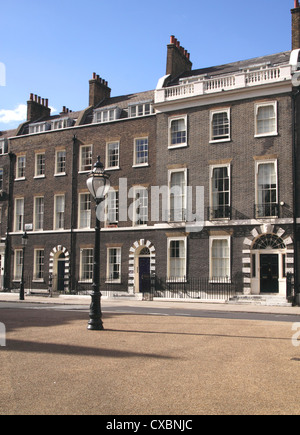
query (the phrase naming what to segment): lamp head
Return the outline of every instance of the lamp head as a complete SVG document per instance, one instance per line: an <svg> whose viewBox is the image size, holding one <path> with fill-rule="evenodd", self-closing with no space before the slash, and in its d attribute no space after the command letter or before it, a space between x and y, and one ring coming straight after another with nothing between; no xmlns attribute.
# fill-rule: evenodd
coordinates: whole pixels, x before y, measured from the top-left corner
<svg viewBox="0 0 300 435"><path fill-rule="evenodd" d="M88 189L93 198L98 202L104 199L108 192L110 187L110 183L109 179L110 175L105 172L104 167L100 160L100 156L98 156L98 159L94 166L93 171L88 175L87 184Z"/></svg>

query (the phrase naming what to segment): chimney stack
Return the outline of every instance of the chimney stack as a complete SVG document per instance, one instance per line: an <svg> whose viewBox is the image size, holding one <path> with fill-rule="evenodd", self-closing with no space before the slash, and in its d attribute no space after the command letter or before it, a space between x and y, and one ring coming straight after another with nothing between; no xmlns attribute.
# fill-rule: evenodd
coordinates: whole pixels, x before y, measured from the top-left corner
<svg viewBox="0 0 300 435"><path fill-rule="evenodd" d="M167 63L166 74L170 75L174 78L187 71L191 71L192 67L192 63L190 60L190 53L181 46L179 41L178 41L173 34L170 38L170 44L166 47L168 48L167 55Z"/></svg>
<svg viewBox="0 0 300 435"><path fill-rule="evenodd" d="M31 93L29 101L27 101L27 121L32 122L36 121L40 119L49 117L51 113L51 109L48 106L48 99L45 99Z"/></svg>
<svg viewBox="0 0 300 435"><path fill-rule="evenodd" d="M110 98L111 93L111 89L108 86L108 82L104 80L94 73L93 72L93 77L89 82L89 106L97 106L102 100Z"/></svg>
<svg viewBox="0 0 300 435"><path fill-rule="evenodd" d="M294 0L294 9L291 10L292 16L292 50L299 49L300 49L300 9L299 0Z"/></svg>

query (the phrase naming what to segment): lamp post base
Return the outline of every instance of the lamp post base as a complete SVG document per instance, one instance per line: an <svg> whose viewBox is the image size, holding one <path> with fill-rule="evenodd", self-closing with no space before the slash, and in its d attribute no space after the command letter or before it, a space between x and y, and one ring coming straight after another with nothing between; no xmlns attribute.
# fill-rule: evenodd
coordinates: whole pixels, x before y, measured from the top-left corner
<svg viewBox="0 0 300 435"><path fill-rule="evenodd" d="M90 307L90 311L89 315L90 319L87 329L89 330L93 330L98 331L104 330L103 322L102 321L101 304L100 299L101 301L101 293L99 292L92 292L91 296L92 300Z"/></svg>
<svg viewBox="0 0 300 435"><path fill-rule="evenodd" d="M89 330L100 331L104 330L104 327L102 321L98 322L89 321L87 329Z"/></svg>

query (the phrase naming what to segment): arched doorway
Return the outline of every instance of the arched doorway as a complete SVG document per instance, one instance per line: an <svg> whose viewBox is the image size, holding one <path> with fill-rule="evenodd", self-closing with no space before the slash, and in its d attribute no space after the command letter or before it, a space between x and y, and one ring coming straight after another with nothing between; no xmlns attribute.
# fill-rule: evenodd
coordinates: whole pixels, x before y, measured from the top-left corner
<svg viewBox="0 0 300 435"><path fill-rule="evenodd" d="M50 254L49 267L49 287L52 288L52 291L58 291L65 292L69 291L69 278L70 260L70 256L68 250L64 247L59 245L54 248Z"/></svg>
<svg viewBox="0 0 300 435"><path fill-rule="evenodd" d="M148 240L144 239L140 239L135 242L130 249L129 256L129 271L128 290L130 294L139 293L146 293L151 291L151 287L153 282L153 277L155 276L156 260L156 253L154 245Z"/></svg>
<svg viewBox="0 0 300 435"><path fill-rule="evenodd" d="M264 234L257 238L252 245L252 287L256 289L255 293L282 293L285 291L286 269L286 246L282 238L274 234Z"/></svg>

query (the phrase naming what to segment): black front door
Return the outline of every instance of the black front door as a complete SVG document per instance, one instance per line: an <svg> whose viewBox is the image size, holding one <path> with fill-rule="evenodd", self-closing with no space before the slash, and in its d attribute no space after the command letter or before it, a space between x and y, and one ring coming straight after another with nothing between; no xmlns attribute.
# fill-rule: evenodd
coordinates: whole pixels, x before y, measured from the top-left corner
<svg viewBox="0 0 300 435"><path fill-rule="evenodd" d="M64 291L65 279L65 262L64 260L60 260L59 262L58 260L57 271L58 269L57 280L57 291Z"/></svg>
<svg viewBox="0 0 300 435"><path fill-rule="evenodd" d="M279 291L278 275L279 271L278 256L277 254L262 254L260 257L260 293L278 293Z"/></svg>
<svg viewBox="0 0 300 435"><path fill-rule="evenodd" d="M143 293L148 292L150 292L151 288L150 266L150 258L146 258L141 257L140 259L139 257L139 292Z"/></svg>

